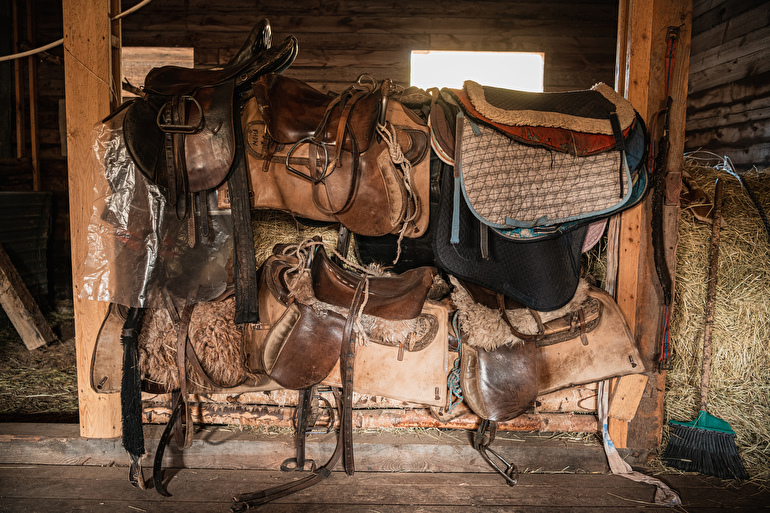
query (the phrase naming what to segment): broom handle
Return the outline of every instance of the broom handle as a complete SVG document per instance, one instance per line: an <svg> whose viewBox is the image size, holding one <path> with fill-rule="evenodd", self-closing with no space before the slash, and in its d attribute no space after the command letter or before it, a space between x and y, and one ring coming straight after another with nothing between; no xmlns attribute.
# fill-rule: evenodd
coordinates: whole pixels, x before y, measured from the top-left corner
<svg viewBox="0 0 770 513"><path fill-rule="evenodd" d="M721 179L717 179L715 189L714 206L711 239L706 301L702 369L700 395L700 411L706 411L707 407L712 348L712 333L714 321L714 315L716 292L720 234L721 222L721 214L723 199L723 183Z"/></svg>

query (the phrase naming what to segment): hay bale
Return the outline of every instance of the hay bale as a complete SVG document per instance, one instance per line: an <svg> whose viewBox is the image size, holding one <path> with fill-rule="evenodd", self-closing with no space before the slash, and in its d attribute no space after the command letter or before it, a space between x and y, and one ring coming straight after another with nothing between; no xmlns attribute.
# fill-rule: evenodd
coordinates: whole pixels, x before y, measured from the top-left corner
<svg viewBox="0 0 770 513"><path fill-rule="evenodd" d="M759 214L737 178L717 168L690 163L684 167L712 199L716 178L722 178L724 182L723 224L720 236L719 262L714 325L712 340L713 349L708 406L709 413L727 421L737 433L737 443L746 467L754 479L764 481L770 479L770 363L770 241ZM695 220L686 208L680 212L675 294L670 329L671 367L667 374L665 409L666 420L693 420L698 410L711 225ZM770 211L770 169L744 177L746 181L759 198L765 211Z"/></svg>

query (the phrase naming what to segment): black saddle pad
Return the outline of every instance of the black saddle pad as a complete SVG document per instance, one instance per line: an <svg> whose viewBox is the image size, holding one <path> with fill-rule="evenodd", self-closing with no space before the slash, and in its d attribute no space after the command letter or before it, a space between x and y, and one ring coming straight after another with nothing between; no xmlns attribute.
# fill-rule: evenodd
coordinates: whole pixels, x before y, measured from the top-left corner
<svg viewBox="0 0 770 513"><path fill-rule="evenodd" d="M511 239L492 229L483 226L472 214L464 201L460 201L459 244L450 243L454 189L453 168L442 162L443 168L441 195L433 243L436 262L440 268L457 277L506 295L535 310L548 311L563 307L574 295L579 281L581 251L588 229L588 223L577 223L532 240ZM480 242L483 229L487 231L488 257L483 257Z"/></svg>

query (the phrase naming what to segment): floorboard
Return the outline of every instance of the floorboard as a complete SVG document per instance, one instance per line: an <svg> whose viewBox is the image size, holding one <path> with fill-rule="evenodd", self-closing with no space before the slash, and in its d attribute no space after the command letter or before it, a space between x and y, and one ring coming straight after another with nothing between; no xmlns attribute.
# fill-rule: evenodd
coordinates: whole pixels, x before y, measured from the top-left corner
<svg viewBox="0 0 770 513"><path fill-rule="evenodd" d="M509 487L494 473L448 473L358 472L352 477L336 471L329 479L312 488L274 502L262 510L273 512L370 512L374 513L407 512L520 512L525 513L610 511L619 513L628 511L710 513L718 511L766 512L770 506L770 493L750 484L736 486L719 480L697 476L664 475L664 480L681 494L683 509L656 506L653 502L654 487L617 476L602 474L522 474L518 485ZM153 490L142 491L129 486L126 467L104 467L61 465L1 465L0 473L0 511L16 512L71 511L110 511L185 512L228 511L232 495L239 493L257 491L293 478L278 471L197 469L166 469L164 476L171 497L162 497Z"/></svg>

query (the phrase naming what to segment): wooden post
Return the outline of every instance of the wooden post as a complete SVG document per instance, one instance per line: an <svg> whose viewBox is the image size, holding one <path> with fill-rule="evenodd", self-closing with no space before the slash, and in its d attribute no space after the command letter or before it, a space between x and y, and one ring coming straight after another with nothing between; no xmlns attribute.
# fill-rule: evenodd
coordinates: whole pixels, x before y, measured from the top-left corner
<svg viewBox="0 0 770 513"><path fill-rule="evenodd" d="M682 166L692 10L692 0L621 0L619 12L616 85L643 117L649 130L656 115L665 105L665 70L666 36L669 26L681 27L671 88L673 102L670 118L668 176L671 191L677 191L677 177ZM663 321L663 306L662 293L655 270L651 234L651 194L642 204L621 214L619 243L620 261L617 282L617 300L639 345L649 379L636 416L632 422L610 417L609 429L615 446L654 450L660 444L662 432L665 372L658 372L656 359ZM664 214L665 230L664 236L669 269L674 274L677 235L678 204L674 201L679 192L669 192ZM652 133L652 138L656 141L660 133Z"/></svg>
<svg viewBox="0 0 770 513"><path fill-rule="evenodd" d="M119 394L95 394L89 384L91 355L99 328L107 310L107 303L79 299L83 278L83 265L88 251L87 232L93 199L91 138L94 125L109 114L120 98L120 92L113 90L111 52L112 40L110 15L119 9L119 1L63 0L64 53L65 57L65 87L68 158L70 219L73 272L73 282L80 423L81 436L102 438L119 436L121 432Z"/></svg>

